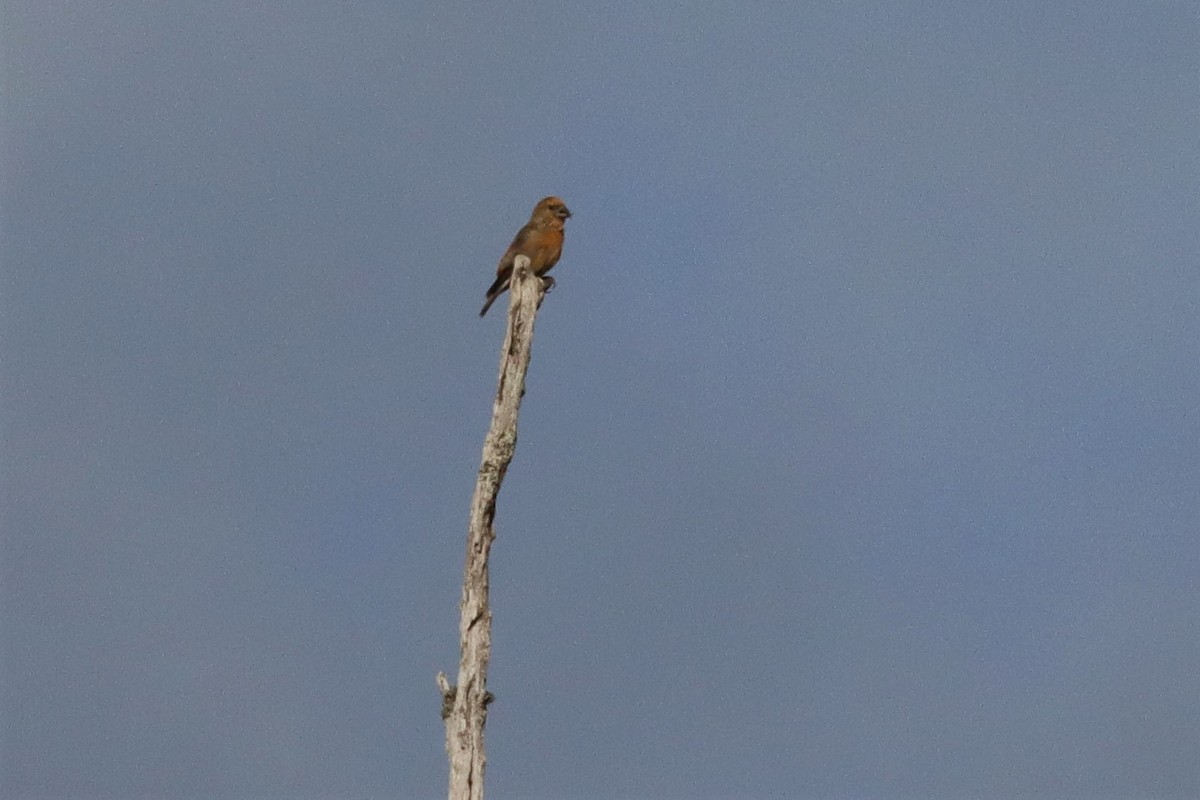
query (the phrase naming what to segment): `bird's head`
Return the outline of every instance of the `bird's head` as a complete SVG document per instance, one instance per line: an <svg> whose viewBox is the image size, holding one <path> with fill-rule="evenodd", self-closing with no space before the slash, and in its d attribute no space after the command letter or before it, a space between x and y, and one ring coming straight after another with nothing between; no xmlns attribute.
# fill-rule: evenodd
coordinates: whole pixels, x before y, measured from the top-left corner
<svg viewBox="0 0 1200 800"><path fill-rule="evenodd" d="M556 196L549 196L541 200L535 207L533 217L552 217L561 220L565 220L572 215L562 199Z"/></svg>

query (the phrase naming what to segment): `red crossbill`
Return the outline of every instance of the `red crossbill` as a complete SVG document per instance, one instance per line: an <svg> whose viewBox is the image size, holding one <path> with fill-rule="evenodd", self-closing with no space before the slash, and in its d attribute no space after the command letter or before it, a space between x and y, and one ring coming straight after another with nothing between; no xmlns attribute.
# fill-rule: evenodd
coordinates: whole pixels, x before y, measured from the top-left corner
<svg viewBox="0 0 1200 800"><path fill-rule="evenodd" d="M479 316L484 316L494 301L509 288L514 260L517 255L525 255L530 259L532 271L549 285L553 285L553 279L544 276L559 260L563 245L565 220L572 215L562 200L555 195L540 200L533 210L529 222L520 229L500 260L497 269L497 277L486 293L486 300Z"/></svg>

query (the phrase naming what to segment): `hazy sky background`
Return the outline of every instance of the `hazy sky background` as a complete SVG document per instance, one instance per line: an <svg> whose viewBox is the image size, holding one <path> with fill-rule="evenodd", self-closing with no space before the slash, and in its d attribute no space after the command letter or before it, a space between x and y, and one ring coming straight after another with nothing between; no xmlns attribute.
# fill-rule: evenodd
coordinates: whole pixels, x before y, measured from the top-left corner
<svg viewBox="0 0 1200 800"><path fill-rule="evenodd" d="M457 668L457 612L468 505L491 407L504 312L475 317L499 255L541 195L561 194L573 210L556 288L540 314L518 451L500 499L493 564L495 628L487 785L489 798L1198 798L1200 788L1200 16L1195 3L564 3L4 3L2 92L3 756L0 793L9 799L442 797L447 776L435 672Z"/></svg>

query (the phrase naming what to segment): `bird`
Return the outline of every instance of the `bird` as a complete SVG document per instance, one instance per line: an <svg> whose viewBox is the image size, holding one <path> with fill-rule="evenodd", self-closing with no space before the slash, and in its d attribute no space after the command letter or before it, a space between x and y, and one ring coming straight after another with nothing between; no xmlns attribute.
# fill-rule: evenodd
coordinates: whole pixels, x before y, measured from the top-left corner
<svg viewBox="0 0 1200 800"><path fill-rule="evenodd" d="M546 273L555 266L561 255L564 238L564 223L572 215L562 199L556 196L548 196L539 201L534 208L529 221L518 232L498 263L496 279L487 291L485 302L478 316L483 317L497 298L509 288L515 258L519 255L528 256L533 273L542 278L547 289L554 285L554 278L546 277Z"/></svg>

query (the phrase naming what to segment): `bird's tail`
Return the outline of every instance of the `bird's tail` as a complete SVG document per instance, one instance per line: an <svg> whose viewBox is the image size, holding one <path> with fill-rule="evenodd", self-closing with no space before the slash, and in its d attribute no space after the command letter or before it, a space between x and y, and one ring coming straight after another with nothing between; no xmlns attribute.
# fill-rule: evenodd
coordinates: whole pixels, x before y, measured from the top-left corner
<svg viewBox="0 0 1200 800"><path fill-rule="evenodd" d="M505 291L509 288L509 279L498 277L486 294L485 302L478 316L483 317L497 298Z"/></svg>

